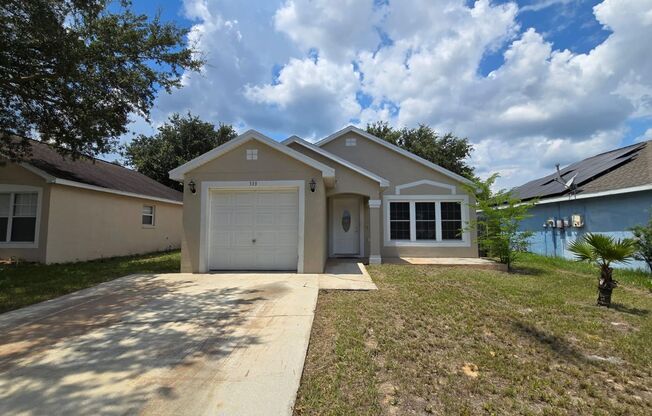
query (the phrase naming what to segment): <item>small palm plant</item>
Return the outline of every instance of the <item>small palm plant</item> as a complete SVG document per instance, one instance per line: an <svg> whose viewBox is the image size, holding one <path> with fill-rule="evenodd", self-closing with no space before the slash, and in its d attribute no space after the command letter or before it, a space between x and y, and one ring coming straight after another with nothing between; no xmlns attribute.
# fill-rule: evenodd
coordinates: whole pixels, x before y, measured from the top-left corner
<svg viewBox="0 0 652 416"><path fill-rule="evenodd" d="M613 288L617 287L617 281L613 280L612 275L613 271L611 264L617 262L622 263L626 263L631 260L636 251L634 241L630 239L614 239L613 237L600 234L589 233L574 241L567 249L576 256L578 261L585 261L593 264L599 267L601 273L598 287L599 293L597 303L600 306L610 307Z"/></svg>

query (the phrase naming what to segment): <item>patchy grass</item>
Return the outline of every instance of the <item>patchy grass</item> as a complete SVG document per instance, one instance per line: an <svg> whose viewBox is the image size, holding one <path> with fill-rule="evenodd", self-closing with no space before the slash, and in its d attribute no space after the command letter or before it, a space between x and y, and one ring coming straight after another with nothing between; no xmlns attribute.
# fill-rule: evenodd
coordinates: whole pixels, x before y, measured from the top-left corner
<svg viewBox="0 0 652 416"><path fill-rule="evenodd" d="M608 309L595 306L597 295L597 273L586 265L526 255L517 264L518 273L424 266L390 265L371 266L367 269L380 289L375 292L321 291L302 380L295 407L295 414L403 415L408 414L536 414L646 415L652 412L652 295L641 273L615 270L615 278L622 283L614 292L615 307Z"/></svg>
<svg viewBox="0 0 652 416"><path fill-rule="evenodd" d="M178 272L180 267L180 256L178 251L158 253L144 255L112 258L83 262L47 265L27 263L17 265L0 265L0 313L19 308L50 299L104 282L130 274L139 273L159 273Z"/></svg>

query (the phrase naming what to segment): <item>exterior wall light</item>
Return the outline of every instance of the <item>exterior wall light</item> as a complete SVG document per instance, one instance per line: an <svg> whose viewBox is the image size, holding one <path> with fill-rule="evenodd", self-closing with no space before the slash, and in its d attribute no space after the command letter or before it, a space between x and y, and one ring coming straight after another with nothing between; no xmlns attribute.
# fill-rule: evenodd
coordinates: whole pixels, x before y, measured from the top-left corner
<svg viewBox="0 0 652 416"><path fill-rule="evenodd" d="M189 189L192 194L195 194L196 192L196 188L194 180L191 180L188 184Z"/></svg>
<svg viewBox="0 0 652 416"><path fill-rule="evenodd" d="M310 191L314 193L316 189L316 184L317 184L314 178L312 178L309 183Z"/></svg>

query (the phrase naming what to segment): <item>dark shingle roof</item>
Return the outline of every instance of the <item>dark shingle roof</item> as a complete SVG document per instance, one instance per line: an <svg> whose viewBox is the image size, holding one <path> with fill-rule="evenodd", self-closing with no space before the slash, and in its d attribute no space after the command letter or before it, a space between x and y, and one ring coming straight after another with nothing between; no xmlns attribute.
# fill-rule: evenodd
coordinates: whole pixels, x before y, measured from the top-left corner
<svg viewBox="0 0 652 416"><path fill-rule="evenodd" d="M54 177L118 191L177 201L182 201L182 193L168 187L136 171L101 160L88 157L82 157L75 160L63 156L50 146L41 142L30 140L32 153L31 157L27 160L28 164L41 170Z"/></svg>
<svg viewBox="0 0 652 416"><path fill-rule="evenodd" d="M576 174L575 183L577 187L577 194L599 192L652 184L652 142L643 142L593 156L561 169L561 175L564 180L568 180ZM568 194L568 190L561 184L553 180L558 177L556 172L541 178L534 180L513 189L514 196L524 200L536 198L548 198Z"/></svg>

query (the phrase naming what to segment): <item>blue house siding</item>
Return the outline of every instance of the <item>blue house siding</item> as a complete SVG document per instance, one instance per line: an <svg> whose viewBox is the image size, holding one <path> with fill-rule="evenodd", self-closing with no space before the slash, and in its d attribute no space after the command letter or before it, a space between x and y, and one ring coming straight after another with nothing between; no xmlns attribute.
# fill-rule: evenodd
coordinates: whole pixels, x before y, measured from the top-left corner
<svg viewBox="0 0 652 416"><path fill-rule="evenodd" d="M636 225L646 223L649 219L652 207L652 191L637 192L593 198L570 200L559 202L535 205L529 213L533 216L522 222L521 229L533 231L534 235L530 241L530 251L547 256L561 256L572 259L572 254L568 252L567 246L578 237L589 232L611 235L617 238L631 237L630 228ZM585 223L582 228L552 228L543 226L549 218L570 220L572 214L581 214ZM626 267L646 268L645 262L631 262Z"/></svg>

